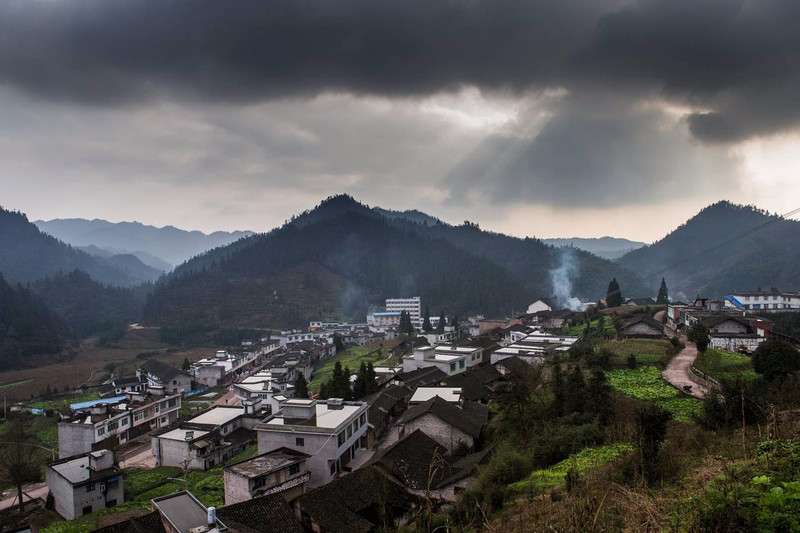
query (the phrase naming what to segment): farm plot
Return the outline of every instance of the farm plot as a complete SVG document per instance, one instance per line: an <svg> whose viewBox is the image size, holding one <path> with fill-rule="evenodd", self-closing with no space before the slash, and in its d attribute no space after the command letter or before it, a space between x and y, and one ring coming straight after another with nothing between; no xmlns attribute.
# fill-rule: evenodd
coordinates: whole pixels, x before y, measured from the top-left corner
<svg viewBox="0 0 800 533"><path fill-rule="evenodd" d="M664 381L659 370L652 366L643 366L635 369L624 369L608 371L606 375L609 383L614 390L628 396L641 400L655 403L673 414L676 420L689 423L693 421L693 415L699 412L702 405L700 401L692 398L682 397L681 393Z"/></svg>

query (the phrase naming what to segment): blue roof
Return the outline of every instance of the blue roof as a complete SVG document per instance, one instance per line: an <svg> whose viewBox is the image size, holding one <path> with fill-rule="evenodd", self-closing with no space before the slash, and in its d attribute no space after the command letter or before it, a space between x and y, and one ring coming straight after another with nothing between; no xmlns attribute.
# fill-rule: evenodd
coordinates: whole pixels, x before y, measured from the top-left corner
<svg viewBox="0 0 800 533"><path fill-rule="evenodd" d="M400 312L377 312L373 313L373 316L391 316L400 315Z"/></svg>
<svg viewBox="0 0 800 533"><path fill-rule="evenodd" d="M96 405L103 404L109 404L118 403L127 399L127 396L120 396L118 397L108 398L97 400L70 404L70 407L73 411L88 408Z"/></svg>

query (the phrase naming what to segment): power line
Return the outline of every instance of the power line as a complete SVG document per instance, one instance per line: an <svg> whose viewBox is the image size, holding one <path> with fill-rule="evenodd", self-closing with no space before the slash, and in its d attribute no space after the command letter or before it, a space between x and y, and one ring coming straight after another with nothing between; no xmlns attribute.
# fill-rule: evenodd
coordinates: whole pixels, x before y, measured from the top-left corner
<svg viewBox="0 0 800 533"><path fill-rule="evenodd" d="M736 236L728 240L706 249L692 256L685 258L670 265L658 271L645 276L643 279L647 279L665 272L677 266L694 259L703 255L719 249L762 229L768 226L800 212L800 206L782 215L777 216Z"/></svg>

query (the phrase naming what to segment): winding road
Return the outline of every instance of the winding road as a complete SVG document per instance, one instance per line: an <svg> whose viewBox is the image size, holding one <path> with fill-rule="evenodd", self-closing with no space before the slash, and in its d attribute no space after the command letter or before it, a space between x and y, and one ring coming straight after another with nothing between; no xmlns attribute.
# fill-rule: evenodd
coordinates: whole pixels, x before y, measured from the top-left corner
<svg viewBox="0 0 800 533"><path fill-rule="evenodd" d="M685 348L674 357L672 358L667 367L662 373L662 377L679 390L683 391L684 385L688 384L692 386L692 391L687 394L696 398L703 399L709 392L710 388L709 383L694 375L691 371L691 367L697 357L698 353L695 345L682 338L682 340L685 344Z"/></svg>

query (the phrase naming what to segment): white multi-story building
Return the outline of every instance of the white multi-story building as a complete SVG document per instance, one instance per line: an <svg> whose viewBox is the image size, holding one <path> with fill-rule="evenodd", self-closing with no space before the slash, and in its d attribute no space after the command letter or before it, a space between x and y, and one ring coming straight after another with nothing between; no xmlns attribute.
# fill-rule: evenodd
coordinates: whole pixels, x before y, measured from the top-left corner
<svg viewBox="0 0 800 533"><path fill-rule="evenodd" d="M780 291L776 288L773 288L768 291L734 291L727 295L725 301L725 307L743 310L760 310L772 312L800 311L800 292L788 292Z"/></svg>
<svg viewBox="0 0 800 533"><path fill-rule="evenodd" d="M457 351L452 351L447 347L441 351L430 346L423 346L414 349L413 355L404 356L402 361L403 365L403 372L408 373L423 368L432 367L436 367L449 376L457 374L465 371L467 367L468 357L473 352L465 353L461 353Z"/></svg>
<svg viewBox="0 0 800 533"><path fill-rule="evenodd" d="M123 478L121 469L114 464L113 453L108 450L99 450L54 461L46 465L46 481L54 502L54 508L62 517L71 520L98 510L115 506L124 503Z"/></svg>
<svg viewBox="0 0 800 533"><path fill-rule="evenodd" d="M314 488L328 483L347 469L347 465L367 446L367 402L346 402L340 399L329 399L325 402L311 399L291 399L281 403L281 409L257 426L259 452L263 453L283 447L303 452L311 455L306 461L306 466L311 474L307 487Z"/></svg>
<svg viewBox="0 0 800 533"><path fill-rule="evenodd" d="M422 317L421 302L421 298L417 296L418 297L386 299L386 312L396 312L407 311L410 316L412 324L416 326L420 325L421 315Z"/></svg>

